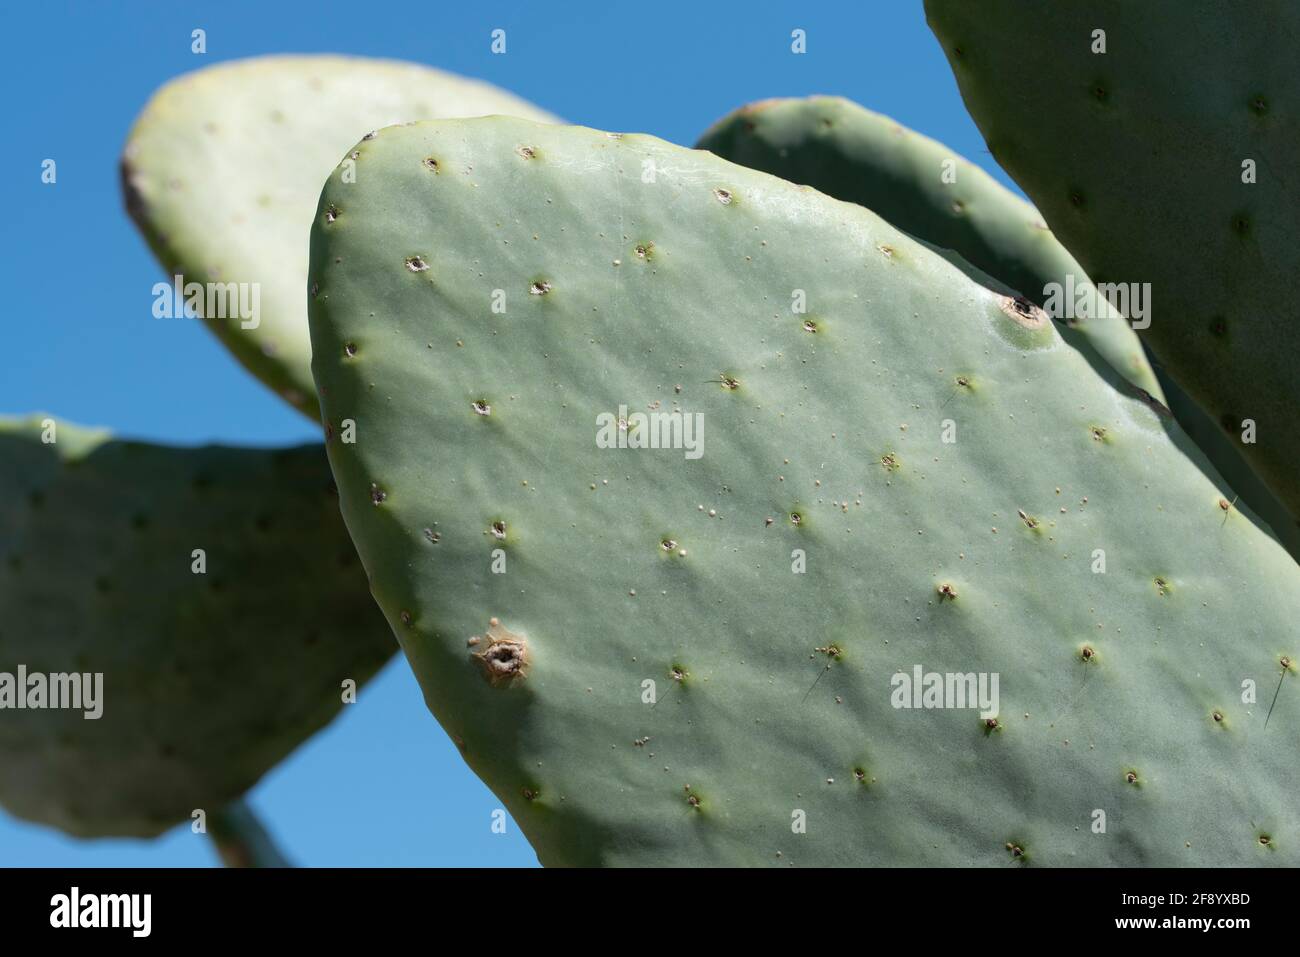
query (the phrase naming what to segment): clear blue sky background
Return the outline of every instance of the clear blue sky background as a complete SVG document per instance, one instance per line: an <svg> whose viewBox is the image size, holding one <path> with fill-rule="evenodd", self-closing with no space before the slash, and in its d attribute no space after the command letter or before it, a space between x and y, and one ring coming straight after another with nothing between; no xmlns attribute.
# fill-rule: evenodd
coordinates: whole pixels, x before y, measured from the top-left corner
<svg viewBox="0 0 1300 957"><path fill-rule="evenodd" d="M408 59L494 82L576 123L609 130L646 132L689 146L712 121L750 100L821 93L844 95L943 141L1010 184L992 162L965 111L942 53L924 23L921 0L652 2L440 2L240 0L41 0L5 5L0 17L0 68L6 96L0 178L3 183L3 359L0 363L0 414L40 410L145 439L188 444L214 441L266 445L317 440L316 429L241 370L198 322L160 322L151 317L151 285L163 275L122 210L117 181L117 156L130 124L155 88L169 78L222 60L283 52L334 52ZM490 832L494 796L472 775L424 707L416 682L399 659L361 693L359 702L255 787L250 800L294 862L305 865L536 865L535 856L512 822L504 836ZM205 840L182 826L157 841L78 841L0 814L0 865L207 866L216 861ZM58 184L41 185L39 164L47 157L58 161ZM491 55L489 34L498 27L508 31L508 54ZM207 30L207 55L190 53L191 29ZM789 37L795 27L807 31L807 53L792 54Z"/></svg>

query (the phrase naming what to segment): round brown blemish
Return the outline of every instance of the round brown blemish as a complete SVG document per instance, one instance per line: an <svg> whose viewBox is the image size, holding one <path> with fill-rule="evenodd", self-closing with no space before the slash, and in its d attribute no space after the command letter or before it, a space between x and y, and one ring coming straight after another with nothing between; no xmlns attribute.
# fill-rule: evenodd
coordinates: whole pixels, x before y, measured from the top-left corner
<svg viewBox="0 0 1300 957"><path fill-rule="evenodd" d="M941 602L945 600L951 601L955 601L958 596L955 587L950 583L944 582L937 586L937 592Z"/></svg>
<svg viewBox="0 0 1300 957"><path fill-rule="evenodd" d="M503 628L494 621L487 636L489 643L486 648L473 654L489 683L493 686L505 685L526 678L530 663L528 646L526 639Z"/></svg>
<svg viewBox="0 0 1300 957"><path fill-rule="evenodd" d="M1085 662L1090 662L1095 659L1096 651L1089 645L1084 645L1080 650L1079 654L1081 659Z"/></svg>
<svg viewBox="0 0 1300 957"><path fill-rule="evenodd" d="M793 526L801 526L803 522L803 516L798 512L791 512L788 519Z"/></svg>
<svg viewBox="0 0 1300 957"><path fill-rule="evenodd" d="M1135 786L1140 786L1141 782L1138 773L1134 769L1130 769L1125 772L1125 781L1129 784Z"/></svg>
<svg viewBox="0 0 1300 957"><path fill-rule="evenodd" d="M1047 326L1049 318L1047 313L1025 297L1021 296L1001 297L999 304L1002 311L1019 325L1028 330L1039 330Z"/></svg>
<svg viewBox="0 0 1300 957"><path fill-rule="evenodd" d="M1266 847L1271 847L1272 843L1271 835L1265 834L1260 834L1257 839L1260 845Z"/></svg>
<svg viewBox="0 0 1300 957"><path fill-rule="evenodd" d="M1222 712L1216 709L1211 714L1212 719L1216 724L1224 722L1224 716Z"/></svg>

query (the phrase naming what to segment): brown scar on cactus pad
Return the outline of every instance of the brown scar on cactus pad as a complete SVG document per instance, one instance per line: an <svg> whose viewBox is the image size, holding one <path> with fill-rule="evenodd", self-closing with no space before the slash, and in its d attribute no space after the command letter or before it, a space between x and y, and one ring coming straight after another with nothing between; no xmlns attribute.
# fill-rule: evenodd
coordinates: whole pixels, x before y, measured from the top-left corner
<svg viewBox="0 0 1300 957"><path fill-rule="evenodd" d="M526 678L531 664L530 653L527 640L523 635L510 632L495 617L490 620L488 632L485 637L489 644L481 651L473 652L472 656L479 664L485 677L492 686L506 686ZM476 635L473 644L477 644L482 640Z"/></svg>
<svg viewBox="0 0 1300 957"><path fill-rule="evenodd" d="M1026 329L1036 331L1041 329L1048 325L1048 315L1045 311L1023 296L1002 297L999 304L1002 311L1016 323Z"/></svg>

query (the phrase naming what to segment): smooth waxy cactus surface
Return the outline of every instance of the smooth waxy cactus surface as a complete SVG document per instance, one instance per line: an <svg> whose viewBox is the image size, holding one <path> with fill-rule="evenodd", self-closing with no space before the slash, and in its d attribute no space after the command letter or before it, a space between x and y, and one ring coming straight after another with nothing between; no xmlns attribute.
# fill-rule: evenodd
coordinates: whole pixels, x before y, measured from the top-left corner
<svg viewBox="0 0 1300 957"><path fill-rule="evenodd" d="M549 864L1296 864L1300 839L1291 810L1300 775L1286 741L1300 714L1291 661L1300 572L1281 548L1221 498L1194 449L1163 411L1103 379L1036 308L994 293L865 209L654 138L493 118L396 126L357 146L357 183L326 182L312 233L313 357L342 509L375 593L422 685L429 707ZM997 716L969 707L910 707L898 679L924 672L1000 676ZM657 431L650 449L651 412L679 413L680 432ZM1285 681L1266 730L1266 709L1277 682Z"/></svg>
<svg viewBox="0 0 1300 957"><path fill-rule="evenodd" d="M187 449L112 439L107 433L35 416L0 421L0 705L0 804L12 814L81 836L154 836L200 809L213 816L341 710L345 680L363 684L397 648L374 604L343 524L320 446L258 451L215 446ZM17 708L14 693L33 704L33 686L18 687L19 667L28 675L99 675L98 718L85 719L86 709L47 707Z"/></svg>
<svg viewBox="0 0 1300 957"><path fill-rule="evenodd" d="M308 229L321 183L346 149L371 129L409 120L503 113L544 120L553 118L529 103L491 85L411 63L338 56L276 56L237 61L200 70L168 83L152 98L134 125L125 147L121 173L127 208L168 273L203 285L205 321L246 368L305 414L317 416L306 321ZM234 283L242 299L207 297L207 283ZM257 284L257 314L253 316L253 284Z"/></svg>
<svg viewBox="0 0 1300 957"><path fill-rule="evenodd" d="M894 120L839 97L816 96L804 99L778 99L755 102L725 117L708 130L696 145L730 161L813 187L833 197L865 206L898 228L925 241L955 251L973 265L1042 306L1047 300L1049 284L1081 290L1091 286L1081 267L1053 237L1036 209L945 145L909 129ZM1100 298L1094 315L1061 317L1129 381L1163 401L1162 390L1127 319Z"/></svg>
<svg viewBox="0 0 1300 957"><path fill-rule="evenodd" d="M1048 230L1037 210L946 146L840 97L765 100L739 109L712 126L697 145L731 161L813 187L833 197L862 204L912 236L954 251L998 281L991 288L1010 287L1061 314L1066 343L1101 357L1133 384L1166 404L1222 476L1221 490L1231 501L1244 500L1296 558L1300 556L1300 530L1290 512L1247 466L1239 448L1175 382L1158 379L1131 324L1091 284L1081 267ZM1079 303L1093 314L1079 316Z"/></svg>
<svg viewBox="0 0 1300 957"><path fill-rule="evenodd" d="M1151 325L1140 332L1160 365L1225 432L1294 518L1300 515L1300 430L1300 383L1294 372L1300 352L1300 320L1291 286L1298 262L1297 203L1289 171L1300 148L1300 128L1293 119L1300 88L1293 53L1300 41L1300 6L1280 0L1244 6L1199 0L1032 4L1003 0L974 4L956 0L926 0L927 17L949 60L964 99L996 159L1036 203L1054 232L1097 283L1150 284ZM1014 56L1007 60L1007 36L1015 35Z"/></svg>

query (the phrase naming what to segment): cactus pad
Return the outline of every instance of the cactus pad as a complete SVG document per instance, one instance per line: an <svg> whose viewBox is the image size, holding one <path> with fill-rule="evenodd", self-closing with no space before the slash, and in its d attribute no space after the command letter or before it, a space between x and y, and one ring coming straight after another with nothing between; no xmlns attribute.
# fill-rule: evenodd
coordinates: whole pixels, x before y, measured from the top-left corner
<svg viewBox="0 0 1300 957"><path fill-rule="evenodd" d="M964 99L995 158L1036 203L1054 232L1097 283L1150 283L1151 325L1140 332L1158 364L1219 425L1296 521L1300 516L1300 430L1300 382L1293 372L1300 353L1300 318L1290 286L1300 264L1300 216L1289 170L1300 150L1300 126L1293 121L1300 88L1293 55L1300 38L1300 5L1280 0L1248 5L1196 0L1028 4L1011 0L926 0L927 19L945 51Z"/></svg>
<svg viewBox="0 0 1300 957"><path fill-rule="evenodd" d="M312 359L343 513L381 605L438 719L549 864L1297 864L1300 838L1291 810L1300 775L1287 741L1300 717L1292 623L1300 611L1300 571L1282 549L1221 499L1192 446L1162 410L1107 383L1033 305L996 294L864 208L654 138L493 118L393 126L357 146L357 183L326 182L312 234ZM902 707L897 681L924 672L1001 676L998 714L962 707ZM1267 729L1265 712L1277 681L1284 681Z"/></svg>
<svg viewBox="0 0 1300 957"><path fill-rule="evenodd" d="M929 243L955 251L980 270L1043 306L1048 283L1064 284L1069 275L1080 289L1089 283L1081 267L1053 237L1036 209L945 145L840 97L817 96L804 99L765 100L743 107L714 124L696 145L730 161L813 187L833 197L865 206L898 228ZM1069 322L1099 354L1133 384L1163 401L1162 390L1129 322L1101 298L1096 316L1069 317Z"/></svg>
<svg viewBox="0 0 1300 957"><path fill-rule="evenodd" d="M336 56L277 56L238 61L200 70L170 82L153 97L134 125L124 151L121 173L127 208L168 274L182 274L186 283L257 283L259 311L256 319L244 318L229 304L205 321L246 368L306 415L317 416L306 322L308 228L321 183L347 148L369 130L402 121L503 113L547 120L549 115L496 87L415 64Z"/></svg>
<svg viewBox="0 0 1300 957"><path fill-rule="evenodd" d="M0 705L0 803L12 814L81 836L154 836L202 808L212 818L341 709L345 680L363 684L397 649L372 599L343 524L320 446L259 451L212 446L187 450L113 439L106 433L34 417L0 422ZM12 696L20 667L28 674L102 674L98 719L78 709L16 709Z"/></svg>

